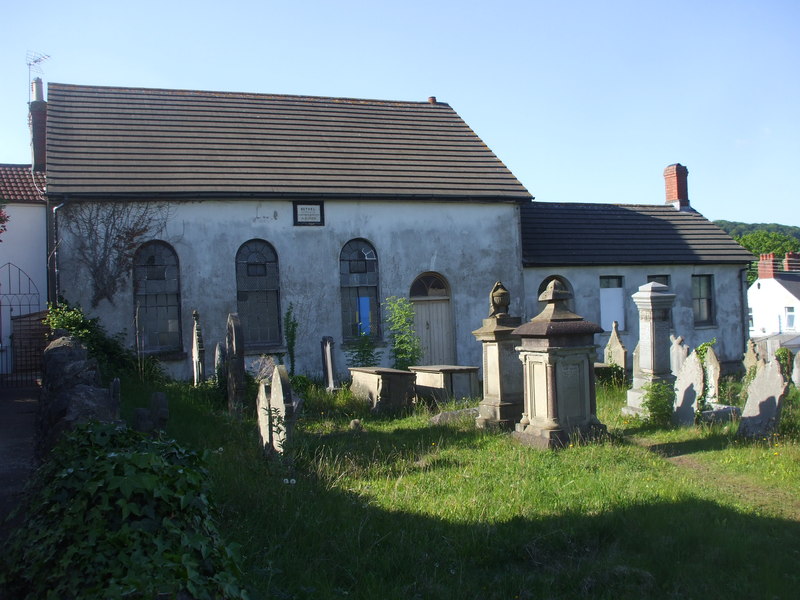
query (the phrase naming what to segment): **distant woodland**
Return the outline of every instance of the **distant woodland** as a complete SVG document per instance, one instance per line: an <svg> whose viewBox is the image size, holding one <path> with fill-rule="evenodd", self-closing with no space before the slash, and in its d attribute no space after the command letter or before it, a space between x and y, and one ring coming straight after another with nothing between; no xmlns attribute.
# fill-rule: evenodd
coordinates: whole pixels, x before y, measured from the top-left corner
<svg viewBox="0 0 800 600"><path fill-rule="evenodd" d="M777 224L773 223L759 224L753 224L720 220L716 220L714 223L734 238L738 238L744 235L754 233L758 231L764 231L782 234L793 237L800 241L800 227Z"/></svg>

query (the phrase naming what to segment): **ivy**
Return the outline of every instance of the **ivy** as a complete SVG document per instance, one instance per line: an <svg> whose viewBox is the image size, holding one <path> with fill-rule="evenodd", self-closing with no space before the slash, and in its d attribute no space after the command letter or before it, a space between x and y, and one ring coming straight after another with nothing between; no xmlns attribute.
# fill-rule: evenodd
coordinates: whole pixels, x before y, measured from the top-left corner
<svg viewBox="0 0 800 600"><path fill-rule="evenodd" d="M188 593L193 599L248 598L240 584L236 548L224 545L212 516L207 473L200 457L171 441L154 440L120 425L92 423L80 427L66 436L35 475L24 510L25 522L9 539L2 556L3 573L0 577L0 587L10 599L75 598L85 599L179 597Z"/></svg>

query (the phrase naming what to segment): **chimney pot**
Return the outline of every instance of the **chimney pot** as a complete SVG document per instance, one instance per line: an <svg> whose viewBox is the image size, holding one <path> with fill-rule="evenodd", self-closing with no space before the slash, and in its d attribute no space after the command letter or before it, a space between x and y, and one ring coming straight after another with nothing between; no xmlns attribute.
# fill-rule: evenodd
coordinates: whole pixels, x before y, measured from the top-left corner
<svg viewBox="0 0 800 600"><path fill-rule="evenodd" d="M36 76L31 83L32 101L44 101L43 86L42 79Z"/></svg>
<svg viewBox="0 0 800 600"><path fill-rule="evenodd" d="M687 180L688 174L688 169L679 163L675 163L666 167L664 173L666 192L666 204L671 204L679 210L690 208L688 193L688 184Z"/></svg>
<svg viewBox="0 0 800 600"><path fill-rule="evenodd" d="M44 100L42 80L36 77L31 84L32 100L29 104L29 122L31 134L32 166L32 171L44 171L46 168L46 133L47 111L47 104Z"/></svg>
<svg viewBox="0 0 800 600"><path fill-rule="evenodd" d="M428 98L428 102L431 104L437 104L437 100L435 96L431 96Z"/></svg>

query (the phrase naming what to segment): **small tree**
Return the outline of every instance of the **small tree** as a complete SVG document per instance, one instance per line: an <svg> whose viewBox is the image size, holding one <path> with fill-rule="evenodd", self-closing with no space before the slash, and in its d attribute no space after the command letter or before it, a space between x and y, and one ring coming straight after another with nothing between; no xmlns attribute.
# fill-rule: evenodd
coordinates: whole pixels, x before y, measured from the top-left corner
<svg viewBox="0 0 800 600"><path fill-rule="evenodd" d="M416 333L414 325L414 309L410 301L406 298L393 296L386 298L383 304L387 321L390 340L392 344L392 350L391 355L393 359L394 368L404 370L410 366L418 363L422 357L423 352L420 338Z"/></svg>

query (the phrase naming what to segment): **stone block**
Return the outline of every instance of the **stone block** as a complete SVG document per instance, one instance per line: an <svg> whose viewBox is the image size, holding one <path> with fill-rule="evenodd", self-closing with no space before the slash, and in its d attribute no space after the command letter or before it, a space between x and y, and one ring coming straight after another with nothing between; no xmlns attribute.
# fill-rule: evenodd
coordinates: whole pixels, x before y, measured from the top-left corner
<svg viewBox="0 0 800 600"><path fill-rule="evenodd" d="M354 367L349 369L352 378L351 389L354 396L368 402L374 412L395 412L411 406L415 395L415 374L411 372L384 367Z"/></svg>

